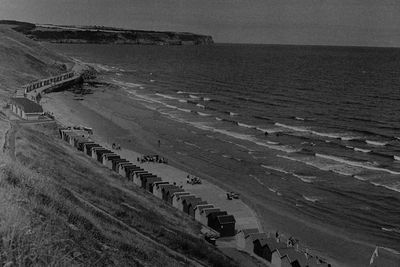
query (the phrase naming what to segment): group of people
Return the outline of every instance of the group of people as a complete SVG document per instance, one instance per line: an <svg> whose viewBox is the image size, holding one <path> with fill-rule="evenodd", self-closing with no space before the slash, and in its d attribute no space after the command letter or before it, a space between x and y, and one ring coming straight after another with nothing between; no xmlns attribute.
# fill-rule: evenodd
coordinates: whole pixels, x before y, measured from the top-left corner
<svg viewBox="0 0 400 267"><path fill-rule="evenodd" d="M192 184L192 185L196 184L200 184L202 183L200 178L199 177L187 175L186 180L188 184Z"/></svg>
<svg viewBox="0 0 400 267"><path fill-rule="evenodd" d="M121 150L121 146L119 144L115 143L112 144L112 149L119 150Z"/></svg>
<svg viewBox="0 0 400 267"><path fill-rule="evenodd" d="M168 164L168 160L165 158L158 155L144 155L146 156L139 157L138 156L137 161L141 163L148 162L157 163Z"/></svg>

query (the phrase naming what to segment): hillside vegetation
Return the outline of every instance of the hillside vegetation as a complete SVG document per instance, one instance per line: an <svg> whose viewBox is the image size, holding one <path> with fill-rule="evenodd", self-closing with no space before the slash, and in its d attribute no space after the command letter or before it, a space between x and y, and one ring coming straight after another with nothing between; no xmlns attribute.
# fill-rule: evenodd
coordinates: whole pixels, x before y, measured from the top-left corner
<svg viewBox="0 0 400 267"><path fill-rule="evenodd" d="M67 58L53 53L39 44L27 38L11 29L11 27L7 25L0 25L0 96L7 97L6 91L10 94L23 84L36 79L58 74L64 72L72 67L72 63Z"/></svg>

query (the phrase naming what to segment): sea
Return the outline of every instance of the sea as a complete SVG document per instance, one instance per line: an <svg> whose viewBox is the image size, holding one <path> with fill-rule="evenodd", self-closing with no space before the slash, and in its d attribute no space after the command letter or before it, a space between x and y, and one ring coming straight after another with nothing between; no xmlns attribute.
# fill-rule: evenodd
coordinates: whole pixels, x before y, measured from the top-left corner
<svg viewBox="0 0 400 267"><path fill-rule="evenodd" d="M156 111L168 119L194 127L193 134L200 133L214 141L225 142L233 151L201 146L194 137L187 145L194 149L203 150L220 158L221 162L231 160L247 166L243 175L262 189L263 194L272 194L281 203L304 217L356 233L369 243L400 251L400 49L390 48L220 44L209 46L143 46L121 45L77 45L57 44L50 47L71 57L77 61L89 64L99 71L106 80L124 89L132 99L141 101L144 107Z"/></svg>

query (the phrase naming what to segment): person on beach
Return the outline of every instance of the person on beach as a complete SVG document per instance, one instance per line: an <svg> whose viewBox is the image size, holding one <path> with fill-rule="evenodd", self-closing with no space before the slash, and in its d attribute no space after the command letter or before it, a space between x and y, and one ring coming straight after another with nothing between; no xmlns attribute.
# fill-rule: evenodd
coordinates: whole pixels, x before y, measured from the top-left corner
<svg viewBox="0 0 400 267"><path fill-rule="evenodd" d="M159 139L158 142L158 147L160 147L161 143Z"/></svg>

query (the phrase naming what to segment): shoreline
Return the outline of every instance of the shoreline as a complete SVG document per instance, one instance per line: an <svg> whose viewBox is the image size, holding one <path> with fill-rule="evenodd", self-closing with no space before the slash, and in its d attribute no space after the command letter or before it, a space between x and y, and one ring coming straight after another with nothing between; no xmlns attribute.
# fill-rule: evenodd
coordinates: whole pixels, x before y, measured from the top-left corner
<svg viewBox="0 0 400 267"><path fill-rule="evenodd" d="M135 149L128 149L140 152L140 154L155 153L165 156L174 152L162 148L158 150L156 144L157 142L155 138L151 136L141 135L135 130L139 130L138 124L130 131L122 127L124 118L119 117L118 111L102 114L98 113L98 110L93 109L93 104L99 104L98 99L93 96L105 93L100 99L104 99L108 92L98 93L101 89L97 88L93 95L85 97L83 101L79 101L73 100L73 94L69 92L52 93L44 96L42 103L45 109L53 112L57 119L66 124L78 125L80 124L91 127L95 130L95 135L100 132L100 139L111 147L111 136L124 147L135 146ZM187 156L183 155L184 160L174 157L167 156L171 165L183 171L206 179L214 185L221 188L225 191L235 191L240 193L242 199L253 211L265 232L275 232L277 229L285 235L293 232L285 230L289 227L284 226L284 224L291 224L284 221L285 216L276 216L277 212L271 210L265 215L265 206L253 198L248 196L245 191L241 190L229 183L225 184L218 179L218 174L214 175L208 175L208 173L193 167L193 162L189 163ZM337 262L328 251L320 250L314 246L310 251L317 255L326 259L335 266L346 266L345 264ZM154 111L144 110L145 107L136 107L138 109L142 109L146 115L155 113ZM314 229L307 225L302 227L308 232ZM121 133L118 135L113 134L115 131ZM282 225L282 228L276 227L276 225ZM300 237L300 243L305 239ZM164 147L168 146L167 142Z"/></svg>

